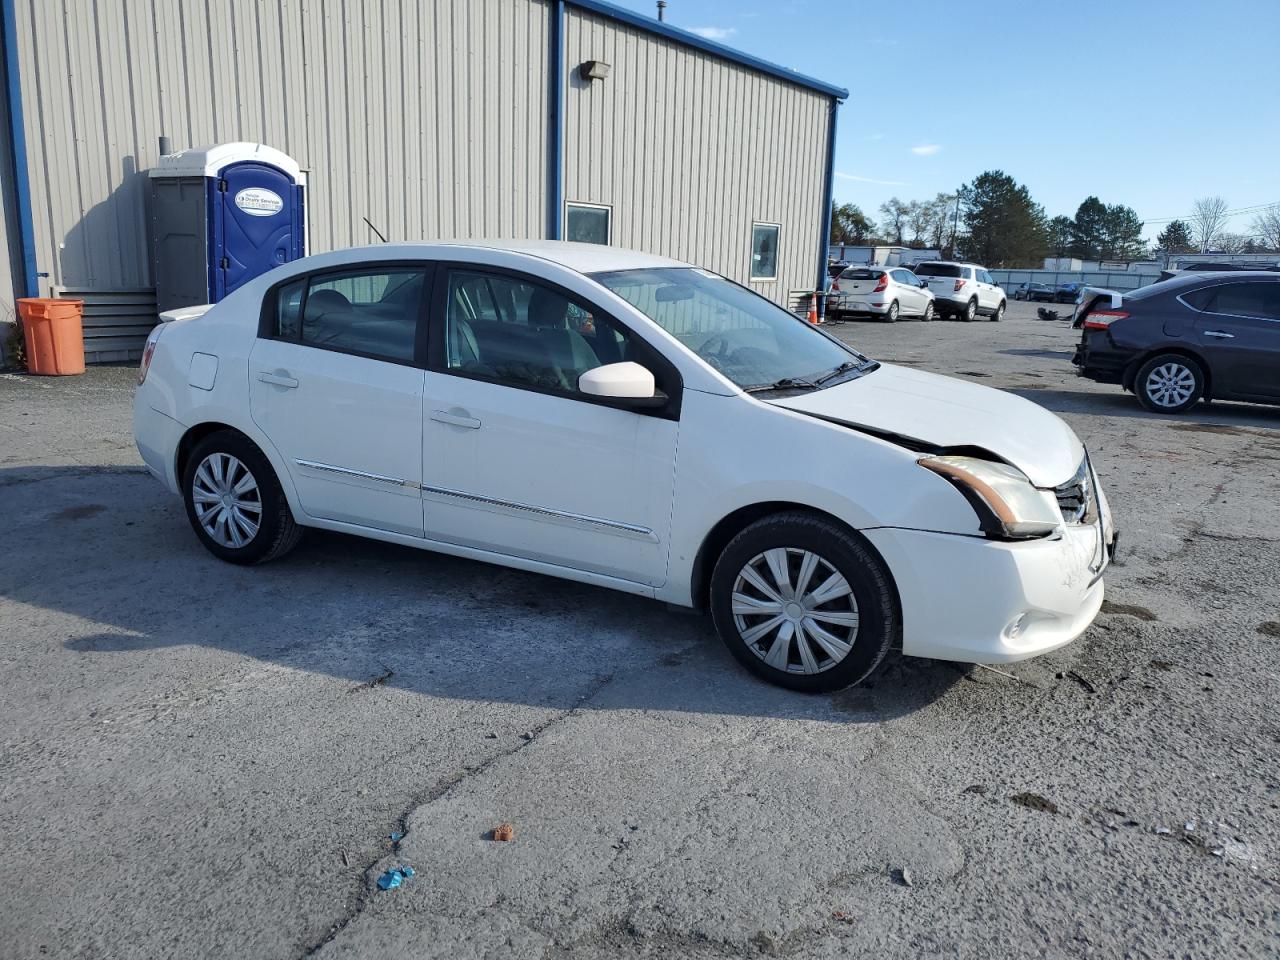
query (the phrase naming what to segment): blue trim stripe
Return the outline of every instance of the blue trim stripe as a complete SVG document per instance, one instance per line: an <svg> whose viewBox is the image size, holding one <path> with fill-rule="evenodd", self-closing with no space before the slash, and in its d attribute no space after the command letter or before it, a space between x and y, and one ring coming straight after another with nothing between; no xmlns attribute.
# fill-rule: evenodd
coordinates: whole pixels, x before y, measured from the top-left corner
<svg viewBox="0 0 1280 960"><path fill-rule="evenodd" d="M13 189L21 241L22 265L21 278L15 278L15 292L26 297L36 297L38 293L35 247L20 81L14 0L0 0L0 25L3 31L3 48L5 83L8 107L11 162L14 173Z"/></svg>
<svg viewBox="0 0 1280 960"><path fill-rule="evenodd" d="M804 75L776 64L755 57L681 29L672 27L665 23L616 6L603 0L556 0L555 7L562 8L565 3L703 51L795 84L841 100L847 99L849 94L847 90Z"/></svg>
<svg viewBox="0 0 1280 960"><path fill-rule="evenodd" d="M819 239L819 260L816 290L825 290L827 281L827 262L829 257L834 181L834 174L838 109L838 102L833 100L830 105L826 165L826 179L823 195L823 206L820 218L822 233Z"/></svg>
<svg viewBox="0 0 1280 960"><path fill-rule="evenodd" d="M547 238L555 240L562 239L562 219L564 166L563 161L565 68L564 41L564 0L554 0L550 5L549 43L548 140L547 174L548 180Z"/></svg>

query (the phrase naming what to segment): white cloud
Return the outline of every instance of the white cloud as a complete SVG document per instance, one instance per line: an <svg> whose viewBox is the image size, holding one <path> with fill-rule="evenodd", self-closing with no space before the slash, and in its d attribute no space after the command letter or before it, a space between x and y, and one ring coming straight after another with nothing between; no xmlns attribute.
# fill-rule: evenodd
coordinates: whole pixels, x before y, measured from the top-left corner
<svg viewBox="0 0 1280 960"><path fill-rule="evenodd" d="M835 176L842 179L871 184L882 185L903 186L908 185L904 182L889 180L878 179L836 171Z"/></svg>
<svg viewBox="0 0 1280 960"><path fill-rule="evenodd" d="M911 152L918 156L930 156L938 153L943 148L939 145L935 144L923 144L911 148Z"/></svg>
<svg viewBox="0 0 1280 960"><path fill-rule="evenodd" d="M725 40L737 33L736 28L728 27L729 28L709 26L703 27L693 27L689 28L689 32L696 34L710 40Z"/></svg>

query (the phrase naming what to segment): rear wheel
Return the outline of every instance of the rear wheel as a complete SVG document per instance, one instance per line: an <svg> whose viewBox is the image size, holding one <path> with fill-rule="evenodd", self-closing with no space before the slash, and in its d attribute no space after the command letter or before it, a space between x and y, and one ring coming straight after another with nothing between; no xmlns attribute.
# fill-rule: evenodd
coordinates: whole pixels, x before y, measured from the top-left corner
<svg viewBox="0 0 1280 960"><path fill-rule="evenodd" d="M795 690L817 692L834 691L861 681L874 670L901 633L900 616L887 568L861 538L828 520L799 512L779 514L759 520L738 534L723 551L713 573L710 598L714 622L721 639L741 664L764 680Z"/></svg>
<svg viewBox="0 0 1280 960"><path fill-rule="evenodd" d="M924 322L928 322L934 320L934 303L931 301L926 304L926 307L920 319Z"/></svg>
<svg viewBox="0 0 1280 960"><path fill-rule="evenodd" d="M1205 376L1200 364L1188 357L1177 354L1163 354L1150 359L1139 369L1134 380L1134 391L1142 405L1153 412L1162 413L1175 413L1183 411L1194 405L1204 393Z"/></svg>
<svg viewBox="0 0 1280 960"><path fill-rule="evenodd" d="M965 306L962 318L965 322L972 322L976 319L977 313L977 303L976 299L972 299Z"/></svg>
<svg viewBox="0 0 1280 960"><path fill-rule="evenodd" d="M885 316L885 320L890 323L896 322L899 316L899 305L896 300L891 303Z"/></svg>
<svg viewBox="0 0 1280 960"><path fill-rule="evenodd" d="M1000 322L1002 319L1006 309L1006 304L1003 300L999 305L994 313L992 314L991 319L994 322Z"/></svg>
<svg viewBox="0 0 1280 960"><path fill-rule="evenodd" d="M268 561L283 555L293 548L301 537L302 528L295 523L280 484L269 462L253 443L236 431L220 431L207 437L198 444L187 461L183 477L183 493L189 519L199 539L212 554L229 562L246 565Z"/></svg>

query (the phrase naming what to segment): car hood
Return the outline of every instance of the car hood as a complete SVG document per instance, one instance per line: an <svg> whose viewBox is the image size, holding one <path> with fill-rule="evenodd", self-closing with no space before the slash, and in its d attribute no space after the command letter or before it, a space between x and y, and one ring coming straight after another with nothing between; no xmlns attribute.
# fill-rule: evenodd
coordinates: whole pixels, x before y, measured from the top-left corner
<svg viewBox="0 0 1280 960"><path fill-rule="evenodd" d="M1038 487L1052 487L1071 479L1085 454L1082 444L1065 422L1041 406L1013 394L956 379L883 363L879 368L863 376L829 388L769 401L782 407L874 433L892 434L933 447L979 447L1021 470Z"/></svg>

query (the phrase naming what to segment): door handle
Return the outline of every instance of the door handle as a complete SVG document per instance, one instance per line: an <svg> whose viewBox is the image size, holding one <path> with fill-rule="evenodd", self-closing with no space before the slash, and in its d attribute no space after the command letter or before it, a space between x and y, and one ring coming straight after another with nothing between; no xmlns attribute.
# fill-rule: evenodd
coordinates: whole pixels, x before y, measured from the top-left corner
<svg viewBox="0 0 1280 960"><path fill-rule="evenodd" d="M430 419L438 422L470 429L479 429L482 425L481 420L472 417L452 414L441 410L431 412Z"/></svg>
<svg viewBox="0 0 1280 960"><path fill-rule="evenodd" d="M1212 331L1205 331L1204 334L1206 336L1224 339L1234 339L1235 335L1222 331L1210 330Z"/></svg>
<svg viewBox="0 0 1280 960"><path fill-rule="evenodd" d="M258 374L258 380L262 382L288 388L297 388L300 382L294 378L282 375L263 372Z"/></svg>

